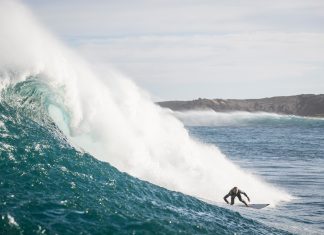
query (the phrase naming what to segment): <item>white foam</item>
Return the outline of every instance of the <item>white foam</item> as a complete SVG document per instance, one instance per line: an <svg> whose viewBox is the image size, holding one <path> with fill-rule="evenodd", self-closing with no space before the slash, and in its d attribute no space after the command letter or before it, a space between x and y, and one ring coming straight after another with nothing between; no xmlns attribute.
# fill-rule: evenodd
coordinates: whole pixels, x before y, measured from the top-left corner
<svg viewBox="0 0 324 235"><path fill-rule="evenodd" d="M213 110L196 110L178 111L174 111L167 109L171 114L181 121L184 125L189 126L216 126L239 125L248 125L251 123L266 122L273 123L273 121L285 122L287 121L291 123L293 121L305 121L309 122L316 121L324 121L324 118L318 117L309 117L290 115L278 114L274 113L258 112L246 112L242 111L224 112L217 112Z"/></svg>
<svg viewBox="0 0 324 235"><path fill-rule="evenodd" d="M173 115L183 122L186 126L218 126L242 124L247 123L251 121L271 119L281 119L285 118L287 119L291 117L287 115L281 115L273 113L257 112L251 113L253 112L244 112L240 111L230 112L216 112L212 110L200 110L178 111L173 111L169 110Z"/></svg>
<svg viewBox="0 0 324 235"><path fill-rule="evenodd" d="M265 202L274 204L282 200L289 200L289 195L262 181L249 173L242 170L227 159L216 147L203 144L191 139L182 123L166 110L159 107L152 102L146 92L137 87L131 80L116 72L109 70L99 75L93 72L90 66L72 53L69 49L63 46L38 24L24 7L12 1L4 1L0 2L0 49L3 49L0 58L2 81L16 82L25 79L27 75L37 75L54 90L60 92L65 110L69 115L68 119L62 118L63 114L58 112L56 108L52 108L50 114L72 141L99 159L110 163L119 169L132 175L170 189L216 201L220 201L230 188L235 185L243 189L250 194L254 202ZM14 71L14 76L8 71Z"/></svg>
<svg viewBox="0 0 324 235"><path fill-rule="evenodd" d="M14 217L9 214L7 214L8 221L10 225L15 227L19 227L19 224L15 221Z"/></svg>

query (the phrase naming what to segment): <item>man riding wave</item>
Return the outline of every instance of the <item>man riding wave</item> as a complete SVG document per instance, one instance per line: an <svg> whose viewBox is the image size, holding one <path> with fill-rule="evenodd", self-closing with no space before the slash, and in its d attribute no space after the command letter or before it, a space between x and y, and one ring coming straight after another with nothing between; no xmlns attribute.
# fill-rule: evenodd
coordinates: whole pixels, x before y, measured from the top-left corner
<svg viewBox="0 0 324 235"><path fill-rule="evenodd" d="M229 204L229 203L227 199L230 195L231 197L231 202L230 204L233 205L234 203L234 201L235 197L239 197L237 198L248 207L249 205L242 199L241 194L243 194L246 198L247 196L247 198L250 203L250 199L246 193L239 189L237 188L239 187L235 187L231 189L228 194L224 196L224 199L227 204Z"/></svg>

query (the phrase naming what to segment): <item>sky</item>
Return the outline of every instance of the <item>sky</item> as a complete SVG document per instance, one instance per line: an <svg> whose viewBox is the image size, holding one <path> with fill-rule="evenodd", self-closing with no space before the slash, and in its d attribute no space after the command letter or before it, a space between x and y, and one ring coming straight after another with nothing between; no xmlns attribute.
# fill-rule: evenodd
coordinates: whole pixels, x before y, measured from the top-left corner
<svg viewBox="0 0 324 235"><path fill-rule="evenodd" d="M217 0L80 0L21 0L45 26L65 43L76 50L79 54L95 66L108 68L113 67L133 80L138 85L150 93L154 100L190 100L200 98L256 98L302 94L324 94L324 0Z"/></svg>

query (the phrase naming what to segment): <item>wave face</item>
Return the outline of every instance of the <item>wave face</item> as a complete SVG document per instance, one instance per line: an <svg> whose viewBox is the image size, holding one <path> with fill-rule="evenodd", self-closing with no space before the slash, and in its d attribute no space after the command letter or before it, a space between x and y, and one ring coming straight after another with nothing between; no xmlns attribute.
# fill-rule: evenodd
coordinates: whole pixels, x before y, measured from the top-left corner
<svg viewBox="0 0 324 235"><path fill-rule="evenodd" d="M214 201L221 201L224 194L235 185L248 191L253 195L255 202L266 202L274 205L279 202L290 200L290 195L264 182L251 174L245 172L228 160L216 147L200 143L191 138L181 122L165 110L154 104L145 92L138 87L130 80L115 72L109 71L99 74L93 71L90 66L65 47L40 26L23 6L11 1L2 1L0 10L1 48L4 52L1 56L0 78L3 98L7 102L29 114L34 120L41 121L46 116L50 117L63 132L74 146L89 153L98 159L109 163L121 171L171 190L177 191L187 194ZM24 28L20 27L23 21Z"/></svg>

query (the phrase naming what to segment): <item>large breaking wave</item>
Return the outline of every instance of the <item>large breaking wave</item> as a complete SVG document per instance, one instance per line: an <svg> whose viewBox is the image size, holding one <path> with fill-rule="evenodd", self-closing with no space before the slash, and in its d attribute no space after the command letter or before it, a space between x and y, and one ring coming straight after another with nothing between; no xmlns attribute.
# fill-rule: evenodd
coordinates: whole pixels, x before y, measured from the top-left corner
<svg viewBox="0 0 324 235"><path fill-rule="evenodd" d="M108 162L120 170L163 187L213 201L221 201L224 194L232 187L236 185L253 195L253 202L267 202L272 204L291 199L288 194L266 183L230 162L215 146L207 145L197 142L190 137L183 124L167 111L155 105L147 94L130 80L118 73L111 70L101 73L93 71L92 67L77 56L53 37L43 28L23 6L13 1L1 1L0 14L0 47L1 51L0 60L0 70L2 98L13 106L24 110L35 120L42 122L49 115L61 129L72 144L103 161Z"/></svg>
<svg viewBox="0 0 324 235"><path fill-rule="evenodd" d="M45 92L40 96L46 98L46 87L39 84L35 81L27 81L16 85L14 90L9 90L0 103L0 234L121 234L233 234L233 231L245 234L290 234L284 231L269 227L230 211L224 208L209 205L189 196L167 190L122 173L107 163L99 161L88 154L78 151L69 144L64 135L50 119L46 117L46 113L37 116L39 110L36 104L41 105L35 97L39 97L39 91ZM17 96L17 91L29 91L28 99Z"/></svg>

